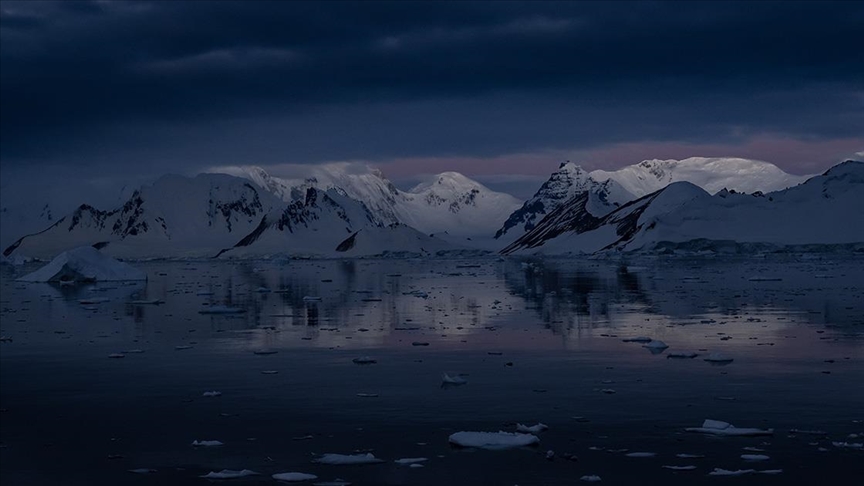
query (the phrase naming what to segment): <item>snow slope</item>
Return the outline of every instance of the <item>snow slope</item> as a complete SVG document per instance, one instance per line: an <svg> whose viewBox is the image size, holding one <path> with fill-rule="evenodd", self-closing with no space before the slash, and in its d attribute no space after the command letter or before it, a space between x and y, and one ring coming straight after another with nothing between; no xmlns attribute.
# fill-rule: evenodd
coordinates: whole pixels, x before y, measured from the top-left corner
<svg viewBox="0 0 864 486"><path fill-rule="evenodd" d="M311 256L363 256L393 253L400 254L427 255L433 252L452 249L451 245L402 224L382 224L364 204L340 193L334 189L326 191L310 187L303 198L292 201L279 211L272 211L263 218L257 227L234 245L219 254L225 257L267 256L285 254Z"/></svg>
<svg viewBox="0 0 864 486"><path fill-rule="evenodd" d="M640 197L656 191L674 182L686 181L700 187L712 195L725 188L725 189L748 193L777 191L798 185L812 176L797 176L786 173L771 163L739 158L716 158L692 157L681 160L646 160L634 165L610 172L601 170L592 171L589 176L597 181L614 180L635 196Z"/></svg>
<svg viewBox="0 0 864 486"><path fill-rule="evenodd" d="M635 197L614 180L599 182L579 166L570 162L562 164L539 189L532 198L527 201L518 209L510 214L504 223L495 233L495 238L503 242L512 241L533 228L538 221L578 194L583 193L588 194L582 208L593 216L603 216Z"/></svg>
<svg viewBox="0 0 864 486"><path fill-rule="evenodd" d="M66 250L81 246L99 245L108 254L130 258L176 256L210 256L218 250L233 245L257 226L264 214L284 203L266 192L260 192L246 180L219 174L203 174L193 178L171 175L164 176L153 184L134 192L121 208L103 212L85 204L41 232L21 238L2 252L8 256L13 253L42 258L50 258Z"/></svg>
<svg viewBox="0 0 864 486"><path fill-rule="evenodd" d="M446 233L450 235L463 236L491 235L521 202L509 194L492 191L481 184L457 172L446 172L429 178L408 191L399 190L379 171L354 164L329 164L307 168L309 176L301 179L285 179L274 177L259 167L248 166L218 169L226 172L249 178L261 187L287 201L298 199L310 188L332 190L364 203L377 221L384 224L401 223L411 226L424 233Z"/></svg>
<svg viewBox="0 0 864 486"><path fill-rule="evenodd" d="M703 248L742 243L778 246L803 245L838 245L864 242L864 162L846 161L796 187L763 195L751 195L722 191L713 196L689 182L678 182L625 205L602 218L584 218L584 200L574 198L544 219L531 231L504 249L503 253L539 253L548 254L589 253L605 250L631 251L681 247L698 241ZM583 214L575 223L572 214Z"/></svg>

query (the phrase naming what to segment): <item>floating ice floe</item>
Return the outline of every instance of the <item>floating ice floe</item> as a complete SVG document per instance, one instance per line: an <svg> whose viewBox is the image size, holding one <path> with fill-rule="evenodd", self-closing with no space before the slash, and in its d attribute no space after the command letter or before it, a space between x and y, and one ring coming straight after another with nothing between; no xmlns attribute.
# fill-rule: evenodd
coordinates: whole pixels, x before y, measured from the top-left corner
<svg viewBox="0 0 864 486"><path fill-rule="evenodd" d="M637 458L651 458L656 456L656 453L650 452L631 452L633 453L628 453L627 452L626 457Z"/></svg>
<svg viewBox="0 0 864 486"><path fill-rule="evenodd" d="M581 481L592 482L597 482L601 481L601 477L597 475L583 475L580 479Z"/></svg>
<svg viewBox="0 0 864 486"><path fill-rule="evenodd" d="M119 353L112 353L107 357L116 359L121 358L125 358L125 354Z"/></svg>
<svg viewBox="0 0 864 486"><path fill-rule="evenodd" d="M260 350L256 350L252 352L256 355L269 355L276 354L279 352L278 351L270 349L262 349Z"/></svg>
<svg viewBox="0 0 864 486"><path fill-rule="evenodd" d="M750 469L736 470L727 470L720 468L714 468L714 471L709 472L709 476L739 476L749 474L767 474L771 475L780 474L784 471L781 469L759 470Z"/></svg>
<svg viewBox="0 0 864 486"><path fill-rule="evenodd" d="M537 436L530 434L512 433L500 431L498 432L477 432L461 431L453 434L449 436L449 442L453 445L469 448L477 448L494 450L535 445L541 441Z"/></svg>
<svg viewBox="0 0 864 486"><path fill-rule="evenodd" d="M716 364L725 364L730 363L734 361L734 359L730 357L720 353L712 353L707 356L704 361Z"/></svg>
<svg viewBox="0 0 864 486"><path fill-rule="evenodd" d="M218 391L206 391L201 395L204 397L217 397L222 395L222 393Z"/></svg>
<svg viewBox="0 0 864 486"><path fill-rule="evenodd" d="M548 429L548 426L542 423L537 424L532 426L528 426L518 423L516 428L517 432L523 433L527 433L536 434L544 431Z"/></svg>
<svg viewBox="0 0 864 486"><path fill-rule="evenodd" d="M686 431L706 434L728 436L758 436L773 435L773 429L743 428L738 428L726 422L708 419L703 422L702 427L685 428Z"/></svg>
<svg viewBox="0 0 864 486"><path fill-rule="evenodd" d="M676 471L684 471L695 470L697 466L691 465L680 466L670 465L664 465L663 468Z"/></svg>
<svg viewBox="0 0 864 486"><path fill-rule="evenodd" d="M771 458L770 457L766 455L756 454L743 454L739 457L744 460L749 461L763 461L768 460Z"/></svg>
<svg viewBox="0 0 864 486"><path fill-rule="evenodd" d="M363 357L354 358L352 361L353 363L358 364L364 365L367 364L374 364L378 361L368 356L361 356Z"/></svg>
<svg viewBox="0 0 864 486"><path fill-rule="evenodd" d="M318 302L322 301L322 297L318 296L304 296L303 299L304 302Z"/></svg>
<svg viewBox="0 0 864 486"><path fill-rule="evenodd" d="M686 359L690 359L694 358L698 356L698 354L694 352L673 352L666 355L667 359L669 358Z"/></svg>
<svg viewBox="0 0 864 486"><path fill-rule="evenodd" d="M198 314L241 314L246 312L246 310L242 308L235 307L222 305L216 305L214 306L210 306L209 308L200 310Z"/></svg>
<svg viewBox="0 0 864 486"><path fill-rule="evenodd" d="M696 454L681 453L676 455L677 458L702 458L706 457L704 455Z"/></svg>
<svg viewBox="0 0 864 486"><path fill-rule="evenodd" d="M450 375L446 373L443 373L442 378L442 383L450 385L463 385L468 383L467 380L458 375Z"/></svg>
<svg viewBox="0 0 864 486"><path fill-rule="evenodd" d="M116 260L102 253L91 246L84 246L61 253L50 262L38 270L17 280L25 282L37 282L74 283L100 281L124 281L147 280L145 273L127 264Z"/></svg>
<svg viewBox="0 0 864 486"><path fill-rule="evenodd" d="M260 473L250 470L246 469L238 470L232 470L224 469L224 470L217 472L212 471L205 475L200 476L198 477L209 479L233 479L257 475Z"/></svg>
<svg viewBox="0 0 864 486"><path fill-rule="evenodd" d="M175 346L175 350L184 350L191 349L194 347L190 345L177 345L179 346Z"/></svg>
<svg viewBox="0 0 864 486"><path fill-rule="evenodd" d="M318 478L316 475L304 473L294 472L287 472L285 473L277 473L272 475L272 478L276 480L290 482L297 482L301 481L314 480Z"/></svg>
<svg viewBox="0 0 864 486"><path fill-rule="evenodd" d="M624 342L647 343L650 343L652 340L652 338L643 336L637 336L639 337L621 339Z"/></svg>
<svg viewBox="0 0 864 486"><path fill-rule="evenodd" d="M203 440L201 441L195 440L190 444L195 447L212 447L225 445L221 441L215 440Z"/></svg>
<svg viewBox="0 0 864 486"><path fill-rule="evenodd" d="M735 470L728 470L720 468L713 468L715 469L708 473L709 476L739 476L757 472L753 469Z"/></svg>
<svg viewBox="0 0 864 486"><path fill-rule="evenodd" d="M381 463L385 461L377 458L371 453L347 455L341 454L327 453L314 460L313 462L330 465L349 465L372 464Z"/></svg>
<svg viewBox="0 0 864 486"><path fill-rule="evenodd" d="M833 447L841 448L860 449L864 448L864 443L855 443L837 441L832 443Z"/></svg>
<svg viewBox="0 0 864 486"><path fill-rule="evenodd" d="M643 345L643 347L651 349L657 349L661 350L665 349L669 347L665 342L658 340L653 340L648 343Z"/></svg>
<svg viewBox="0 0 864 486"><path fill-rule="evenodd" d="M156 469L144 468L139 468L135 469L131 469L127 471L133 473L138 474L150 474L155 473L158 471Z"/></svg>
<svg viewBox="0 0 864 486"><path fill-rule="evenodd" d="M280 372L277 370L263 370L262 369L261 374L270 375L278 374Z"/></svg>
<svg viewBox="0 0 864 486"><path fill-rule="evenodd" d="M427 461L429 459L424 457L423 457L420 457L416 458L406 458L398 459L394 461L396 464L405 465L410 465L418 463Z"/></svg>

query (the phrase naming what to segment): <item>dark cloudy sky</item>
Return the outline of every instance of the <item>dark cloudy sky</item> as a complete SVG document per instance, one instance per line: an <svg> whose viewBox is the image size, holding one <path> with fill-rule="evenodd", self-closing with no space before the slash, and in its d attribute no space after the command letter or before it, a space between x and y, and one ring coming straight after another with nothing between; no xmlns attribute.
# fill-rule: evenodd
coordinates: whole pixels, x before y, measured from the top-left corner
<svg viewBox="0 0 864 486"><path fill-rule="evenodd" d="M0 160L5 187L11 179L49 173L95 178L144 177L167 171L191 173L210 167L240 164L311 164L332 161L365 161L397 179L451 169L502 181L515 174L546 175L564 158L592 168L615 168L649 158L681 158L689 156L739 156L770 161L793 173L814 173L864 149L864 2L780 2L425 3L171 2L4 2L0 6Z"/></svg>

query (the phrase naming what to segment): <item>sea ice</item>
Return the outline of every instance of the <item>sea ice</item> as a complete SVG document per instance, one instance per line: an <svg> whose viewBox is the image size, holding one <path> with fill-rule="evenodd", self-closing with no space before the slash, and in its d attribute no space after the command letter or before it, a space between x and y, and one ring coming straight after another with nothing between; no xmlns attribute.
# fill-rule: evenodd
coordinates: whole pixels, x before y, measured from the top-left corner
<svg viewBox="0 0 864 486"><path fill-rule="evenodd" d="M626 457L637 458L648 458L655 457L657 453L649 452L631 452L633 453L628 453L627 452Z"/></svg>
<svg viewBox="0 0 864 486"><path fill-rule="evenodd" d="M510 433L501 431L497 432L474 432L462 431L450 435L449 442L454 445L469 448L477 448L494 450L535 445L541 442L539 438L532 434Z"/></svg>
<svg viewBox="0 0 864 486"><path fill-rule="evenodd" d="M314 460L314 462L331 465L347 465L372 464L384 462L383 460L377 458L371 453L348 455L341 454L327 453Z"/></svg>
<svg viewBox="0 0 864 486"><path fill-rule="evenodd" d="M296 472L288 472L284 473L277 473L272 475L272 478L281 481L292 482L296 482L309 480L313 480L318 478L316 475Z"/></svg>
<svg viewBox="0 0 864 486"><path fill-rule="evenodd" d="M727 356L720 353L712 353L703 360L711 363L724 364L734 362L733 358Z"/></svg>
<svg viewBox="0 0 864 486"><path fill-rule="evenodd" d="M363 356L361 357L355 358L351 361L356 364L374 364L378 362L374 359L368 356Z"/></svg>
<svg viewBox="0 0 864 486"><path fill-rule="evenodd" d="M738 476L757 472L753 469L735 470L736 471L721 469L723 468L715 468L713 471L709 472L708 476Z"/></svg>
<svg viewBox="0 0 864 486"><path fill-rule="evenodd" d="M696 466L691 465L681 466L667 465L661 466L666 469L678 471L682 471L695 470Z"/></svg>
<svg viewBox="0 0 864 486"><path fill-rule="evenodd" d="M706 419L703 423L701 427L685 428L686 431L706 434L728 436L754 436L773 435L773 429L743 428L738 428L726 422L714 420Z"/></svg>
<svg viewBox="0 0 864 486"><path fill-rule="evenodd" d="M198 477L209 479L232 479L256 475L260 474L256 472L251 470L246 469L240 470L232 470L224 469L224 470L217 472L212 471L205 475L200 476Z"/></svg>
<svg viewBox="0 0 864 486"><path fill-rule="evenodd" d="M592 482L597 482L601 481L601 477L597 475L585 475L581 477L580 478L581 481Z"/></svg>
<svg viewBox="0 0 864 486"><path fill-rule="evenodd" d="M61 253L49 263L38 270L20 278L19 281L30 282L78 282L146 280L148 276L143 272L127 264L116 260L103 254L91 246L83 246Z"/></svg>
<svg viewBox="0 0 864 486"><path fill-rule="evenodd" d="M225 445L221 441L215 440L201 440L203 441L194 440L190 445L197 447L209 447L220 446Z"/></svg>
<svg viewBox="0 0 864 486"><path fill-rule="evenodd" d="M637 336L639 337L630 338L626 338L621 341L625 342L648 343L652 342L652 338L643 336Z"/></svg>
<svg viewBox="0 0 864 486"><path fill-rule="evenodd" d="M542 423L537 424L532 426L528 426L518 423L516 428L517 432L524 433L528 433L535 434L539 433L548 429L548 426Z"/></svg>
<svg viewBox="0 0 864 486"><path fill-rule="evenodd" d="M754 454L744 454L740 456L743 460L750 461L763 461L768 460L771 458L770 457L766 455Z"/></svg>
<svg viewBox="0 0 864 486"><path fill-rule="evenodd" d="M428 460L428 458L423 457L419 457L417 458L404 458L395 460L394 462L401 465L409 465L417 463L424 462Z"/></svg>
<svg viewBox="0 0 864 486"><path fill-rule="evenodd" d="M445 372L442 376L442 383L452 385L463 385L468 383L467 380L458 375L450 375Z"/></svg>
<svg viewBox="0 0 864 486"><path fill-rule="evenodd" d="M698 356L698 354L693 352L672 352L674 353L669 353L666 355L667 359L670 358L686 359L690 359L694 358Z"/></svg>
<svg viewBox="0 0 864 486"><path fill-rule="evenodd" d="M206 391L201 395L204 397L217 397L222 395L222 393L218 391Z"/></svg>

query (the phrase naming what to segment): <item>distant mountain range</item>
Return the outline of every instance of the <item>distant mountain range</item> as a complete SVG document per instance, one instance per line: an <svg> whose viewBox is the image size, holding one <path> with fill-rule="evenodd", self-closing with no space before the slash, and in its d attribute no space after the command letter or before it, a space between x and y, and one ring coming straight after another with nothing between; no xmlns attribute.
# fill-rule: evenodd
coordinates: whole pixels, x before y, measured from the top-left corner
<svg viewBox="0 0 864 486"><path fill-rule="evenodd" d="M399 189L376 170L334 165L314 168L308 177L293 179L278 178L257 167L234 167L226 174L202 174L192 178L170 175L134 192L121 206L105 212L84 204L65 216L41 213L41 230L21 237L3 250L4 256L23 255L46 259L75 246L95 245L116 256L131 258L298 255L311 256L402 254L423 255L478 247L511 254L557 254L678 248L697 241L747 242L780 245L857 243L864 241L862 163L850 161L796 186L808 178L789 175L769 163L740 159L692 158L683 160L648 161L613 172L587 171L572 163L562 164L527 202L521 203L508 194L496 192L460 174L451 171L431 177L407 192ZM15 227L8 214L3 214L4 233Z"/></svg>

